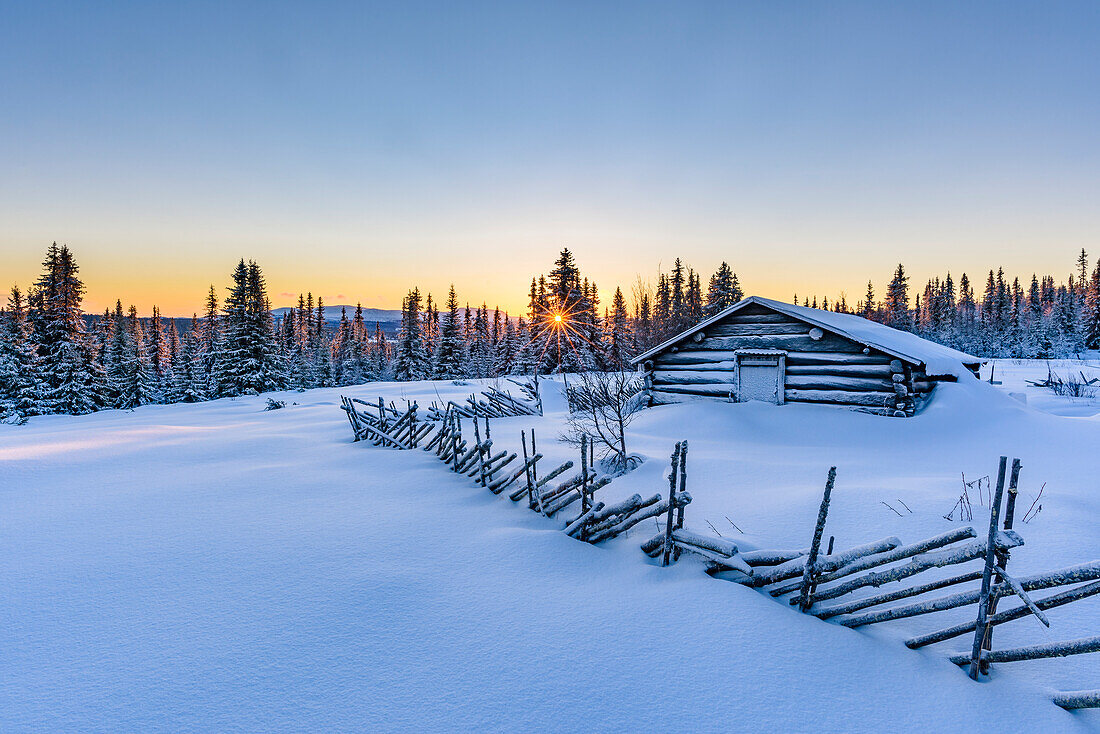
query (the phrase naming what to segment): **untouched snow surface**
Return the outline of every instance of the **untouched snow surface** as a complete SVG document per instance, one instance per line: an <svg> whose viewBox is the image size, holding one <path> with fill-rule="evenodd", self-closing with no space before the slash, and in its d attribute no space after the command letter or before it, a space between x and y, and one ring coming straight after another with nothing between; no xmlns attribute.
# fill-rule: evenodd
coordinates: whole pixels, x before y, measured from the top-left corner
<svg viewBox="0 0 1100 734"><path fill-rule="evenodd" d="M914 652L902 646L905 636L972 618L972 609L854 631L798 614L758 592L708 577L688 556L669 570L654 566L637 548L657 527L649 522L601 548L566 538L560 526L449 474L432 455L353 444L337 396L433 399L468 395L473 386L418 382L287 393L288 408L264 413L265 396L74 417L45 417L0 432L0 731L192 730L529 731L681 730L686 731L1100 731L1100 712L1067 713L1049 702L1050 691L1100 687L1100 655L998 666L990 682L972 684L945 656L970 645L966 637ZM1100 490L1097 469L1100 419L1053 416L1012 401L996 388L973 382L942 386L937 400L915 419L885 419L826 407L709 404L665 406L647 411L633 426L630 449L649 458L643 466L600 491L604 500L668 490L663 477L674 440L690 440L687 527L763 548L807 545L828 466L839 467L827 532L841 549L891 534L909 543L960 525L943 519L967 479L995 472L998 455L1020 456L1024 465L1019 519L1044 481L1043 510L1032 523L1016 525L1028 544L1012 554L1018 574L1100 558ZM997 647L1097 634L1100 598L1051 611L1051 631L1026 618L997 628ZM556 440L565 406L550 384L547 417L494 420L497 447L519 448L518 430L534 426L549 462L573 454ZM984 522L975 499L975 528Z"/></svg>

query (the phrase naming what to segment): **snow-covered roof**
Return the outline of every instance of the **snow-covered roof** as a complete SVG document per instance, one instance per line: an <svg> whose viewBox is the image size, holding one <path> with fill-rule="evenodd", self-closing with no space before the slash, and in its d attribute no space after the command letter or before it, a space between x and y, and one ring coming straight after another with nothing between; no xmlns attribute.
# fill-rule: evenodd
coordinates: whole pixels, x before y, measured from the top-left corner
<svg viewBox="0 0 1100 734"><path fill-rule="evenodd" d="M862 318L858 315L834 312L777 301L757 296L750 296L633 359L635 364L647 359L710 325L723 319L752 304L758 304L890 355L914 365L922 365L930 376L953 376L961 378L972 374L971 368L983 363L982 359L922 338L917 335Z"/></svg>

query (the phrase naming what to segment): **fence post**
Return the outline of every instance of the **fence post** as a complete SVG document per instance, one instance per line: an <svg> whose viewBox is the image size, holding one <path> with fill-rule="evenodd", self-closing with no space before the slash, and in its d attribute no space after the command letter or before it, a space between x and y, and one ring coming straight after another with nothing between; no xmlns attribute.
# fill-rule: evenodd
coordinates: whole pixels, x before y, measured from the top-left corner
<svg viewBox="0 0 1100 734"><path fill-rule="evenodd" d="M686 462L688 451L688 441L684 439L681 443L680 462L679 493L683 494L686 490ZM679 529L683 527L685 510L684 505L680 505L676 511L676 519L675 528ZM673 551L673 561L678 560L681 552L679 547L674 546Z"/></svg>
<svg viewBox="0 0 1100 734"><path fill-rule="evenodd" d="M1018 492L1018 483L1021 466L1019 458L1013 458L1007 490L1008 496L1005 508L1003 526L1004 530L1011 530L1014 522L1014 513ZM1002 570L1007 570L1007 564L1010 558L1010 552L1006 550L997 552L997 566ZM982 646L984 650L992 650L993 624L988 627ZM1000 596L995 596L990 599L988 613L989 618L996 614ZM983 659L980 663L980 669L983 674L988 674L989 663ZM1003 583L1004 580L998 572L996 576L996 583Z"/></svg>
<svg viewBox="0 0 1100 734"><path fill-rule="evenodd" d="M820 548L821 541L828 514L832 491L834 486L836 474L836 466L830 468L819 512L812 542L804 570L799 601L799 607L801 611L806 612L812 604L811 591L814 569Z"/></svg>
<svg viewBox="0 0 1100 734"><path fill-rule="evenodd" d="M675 510L675 500L677 481L677 470L681 452L681 443L677 442L671 456L671 468L669 482L669 504L666 525L662 563L662 566L669 566L672 549L672 541L673 521Z"/></svg>
<svg viewBox="0 0 1100 734"><path fill-rule="evenodd" d="M581 469L581 503L582 513L587 512L590 508L588 493L588 473L587 450L587 435L582 433L580 441Z"/></svg>
<svg viewBox="0 0 1100 734"><path fill-rule="evenodd" d="M999 464L998 478L994 497L991 502L990 519L979 603L969 671L969 677L973 680L978 680L981 669L981 653L986 636L989 630L990 587L992 582L993 569L996 564L996 538L998 530L999 513L1005 486L1007 457L1002 455Z"/></svg>

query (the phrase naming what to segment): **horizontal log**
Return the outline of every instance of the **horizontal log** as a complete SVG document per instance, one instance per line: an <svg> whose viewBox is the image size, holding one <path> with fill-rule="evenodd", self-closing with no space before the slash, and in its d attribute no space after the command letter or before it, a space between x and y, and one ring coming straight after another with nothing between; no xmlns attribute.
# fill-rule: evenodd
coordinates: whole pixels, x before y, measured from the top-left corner
<svg viewBox="0 0 1100 734"><path fill-rule="evenodd" d="M733 350L721 351L717 350L705 351L700 350L693 346L692 350L683 350L675 353L664 352L655 357L655 369L659 369L667 365L691 365L709 363L717 361L736 361L738 354Z"/></svg>
<svg viewBox="0 0 1100 734"><path fill-rule="evenodd" d="M706 536L681 528L674 528L672 532L673 539L679 543L707 549L724 555L731 556L738 553L738 548L736 544L723 538Z"/></svg>
<svg viewBox="0 0 1100 734"><path fill-rule="evenodd" d="M654 390L649 390L649 395L651 400L654 405L661 405L689 403L704 400L715 400L714 396L707 396L683 394Z"/></svg>
<svg viewBox="0 0 1100 734"><path fill-rule="evenodd" d="M681 385L723 383L732 383L734 379L734 370L721 371L712 370L706 371L666 371L662 370L653 372L653 386L668 385Z"/></svg>
<svg viewBox="0 0 1100 734"><path fill-rule="evenodd" d="M673 385L663 384L654 386L654 391L658 390L665 393L718 397L728 397L731 393L735 392L735 385L728 382L718 383L691 385Z"/></svg>
<svg viewBox="0 0 1100 734"><path fill-rule="evenodd" d="M646 499L642 500L639 495L635 495L618 505L606 507L602 512L593 517L589 528L593 535L615 526L627 519L656 505L661 502L661 494L657 493ZM667 498L665 504L667 510Z"/></svg>
<svg viewBox="0 0 1100 734"><path fill-rule="evenodd" d="M738 554L728 555L705 548L679 542L674 540L673 545L683 551L697 554L713 564L723 569L735 570L749 577L753 572L753 568L743 561Z"/></svg>
<svg viewBox="0 0 1100 734"><path fill-rule="evenodd" d="M912 415L914 411L907 408L903 409L899 409L895 407L883 408L877 408L861 406L842 406L854 412L866 413L871 415L892 417Z"/></svg>
<svg viewBox="0 0 1100 734"><path fill-rule="evenodd" d="M483 468L486 474L487 478L491 472L492 464L506 456L507 450L500 452L496 455L484 457L481 461L475 462L473 468L465 472L468 477L473 477L480 474Z"/></svg>
<svg viewBox="0 0 1100 734"><path fill-rule="evenodd" d="M672 373L684 371L692 372L693 371L705 372L712 371L727 371L732 373L736 368L736 361L732 360L723 360L712 362L705 362L697 364L670 364L662 362L655 367L653 373L662 372L667 372Z"/></svg>
<svg viewBox="0 0 1100 734"><path fill-rule="evenodd" d="M972 527L962 527L909 545L899 546L884 552L863 556L841 566L832 571L821 573L816 580L817 585L825 584L873 568L902 560L943 547L962 540L976 538L976 533ZM801 581L769 590L774 597L795 591L800 587Z"/></svg>
<svg viewBox="0 0 1100 734"><path fill-rule="evenodd" d="M495 481L488 486L489 490L495 494L499 494L505 489L517 480L520 476L524 476L528 468L534 466L536 462L542 458L542 454L537 454L528 460L509 476L509 474Z"/></svg>
<svg viewBox="0 0 1100 734"><path fill-rule="evenodd" d="M1040 610L1055 608L1081 599L1100 594L1100 582L1094 582L1066 590L1034 602ZM976 621L972 621L907 640L905 644L911 649L916 649L975 631ZM1033 612L1026 603L1015 608L997 613L988 618L987 624L994 626L1026 616Z"/></svg>
<svg viewBox="0 0 1100 734"><path fill-rule="evenodd" d="M384 431L372 425L366 424L363 427L366 434L373 436L380 442L389 442L399 449L407 450L411 447Z"/></svg>
<svg viewBox="0 0 1100 734"><path fill-rule="evenodd" d="M990 663L1000 663L1069 656L1073 655L1100 652L1100 636L1096 636L1060 642L1042 644L1018 648L990 651L982 650L982 659ZM957 665L969 665L971 661L971 653L958 653L950 657L950 661Z"/></svg>
<svg viewBox="0 0 1100 734"><path fill-rule="evenodd" d="M849 614L860 610L890 602L922 595L926 593L962 583L982 579L982 570L976 570L967 573L911 587L896 590L882 594L863 598L839 604L819 608L815 606L810 613L821 619L826 619L844 614Z"/></svg>
<svg viewBox="0 0 1100 734"><path fill-rule="evenodd" d="M900 540L894 537L889 537L851 548L839 553L819 557L814 566L815 573L832 571L861 557L884 552L900 546ZM807 562L800 555L791 560L759 572L754 580L753 585L758 587L802 576Z"/></svg>
<svg viewBox="0 0 1100 734"><path fill-rule="evenodd" d="M889 365L891 361L890 357L880 354L863 354L859 344L854 344L851 350L839 350L835 352L809 352L789 351L786 357L787 365L837 364L858 365Z"/></svg>
<svg viewBox="0 0 1100 734"><path fill-rule="evenodd" d="M884 364L788 364L785 371L788 376L797 375L813 375L846 376L891 379L892 373L888 365Z"/></svg>
<svg viewBox="0 0 1100 734"><path fill-rule="evenodd" d="M670 506L683 507L690 503L692 499L690 493L685 491L675 495L672 503L667 499L662 500L656 504L645 507L634 513L625 516L616 522L597 529L593 527L593 534L589 542L594 543L613 538L625 532L637 524L649 518L661 515L669 511Z"/></svg>
<svg viewBox="0 0 1100 734"><path fill-rule="evenodd" d="M824 589L819 588L815 593L815 599L824 600L836 598L855 590L871 586L878 588L884 584L899 581L933 568L938 568L968 562L984 556L988 542L982 538L951 548L935 552L925 553L914 557L906 563L887 570L872 572ZM996 539L997 548L1002 551L1023 545L1022 539L1012 530L999 532Z"/></svg>
<svg viewBox="0 0 1100 734"><path fill-rule="evenodd" d="M785 379L786 387L790 389L813 390L833 390L867 392L894 392L893 384L890 380L871 377L848 376L810 375L794 375L788 374Z"/></svg>
<svg viewBox="0 0 1100 734"><path fill-rule="evenodd" d="M893 408L897 400L897 396L892 392L863 392L832 390L818 390L788 389L783 392L786 402L824 403L843 405L851 405L882 408L888 407Z"/></svg>
<svg viewBox="0 0 1100 734"><path fill-rule="evenodd" d="M951 609L976 603L980 596L980 590L965 591L928 601L894 607L862 615L839 616L836 621L844 626L853 627L911 617ZM1016 579L1026 591L1031 591L1073 584L1078 582L1100 580L1100 560L1084 564ZM997 596L1006 596L1012 592L1007 584L998 584L991 589L990 594Z"/></svg>
<svg viewBox="0 0 1100 734"><path fill-rule="evenodd" d="M768 336L773 335L809 335L812 325L801 322L792 321L783 323L715 324L706 329L706 337L720 337L750 335Z"/></svg>
<svg viewBox="0 0 1100 734"><path fill-rule="evenodd" d="M641 544L641 548L646 555L653 557L661 552L663 548L665 533L663 529L658 534Z"/></svg>
<svg viewBox="0 0 1100 734"><path fill-rule="evenodd" d="M1053 703L1065 709L1071 710L1087 708L1100 708L1100 690L1084 690L1080 691L1072 691L1055 693L1052 698Z"/></svg>
<svg viewBox="0 0 1100 734"><path fill-rule="evenodd" d="M854 343L846 339L827 333L821 340L815 340L805 335L788 335L709 337L698 344L691 345L693 350L714 351L727 351L741 349L771 349L812 352L817 351L826 352L843 351Z"/></svg>
<svg viewBox="0 0 1100 734"><path fill-rule="evenodd" d="M594 515L592 519L593 522L599 522L612 516L632 512L643 505L643 500L640 494L635 493L634 495L613 505L606 506ZM659 501L660 495L658 494L653 502Z"/></svg>
<svg viewBox="0 0 1100 734"><path fill-rule="evenodd" d="M806 555L808 554L808 550L755 550L742 552L741 555L744 560L751 565L756 566L775 566Z"/></svg>
<svg viewBox="0 0 1100 734"><path fill-rule="evenodd" d="M579 487L574 487L566 492L559 494L551 500L544 499L544 505L547 516L551 516L568 506L582 498L582 495ZM603 487L611 481L611 477L605 477L594 483L588 490L593 492Z"/></svg>
<svg viewBox="0 0 1100 734"><path fill-rule="evenodd" d="M753 570L741 554L726 552L737 548L736 544L722 538L715 538L711 536L704 536L679 528L673 530L673 542L683 550L693 551L704 550L714 554L714 557L706 556L718 563L717 556L729 557L734 555L738 557L739 564L725 564L726 568L735 568L748 576L753 575ZM663 549L665 534L663 530L642 544L641 548L646 555L653 557L660 555ZM779 551L781 557L786 552Z"/></svg>
<svg viewBox="0 0 1100 734"><path fill-rule="evenodd" d="M721 323L751 324L770 323L786 323L793 322L800 323L785 314L772 312L773 313L747 313L739 311L721 320Z"/></svg>
<svg viewBox="0 0 1100 734"><path fill-rule="evenodd" d="M564 531L567 535L574 536L583 526L589 522L592 516L604 508L604 502L597 502L594 506L571 522L567 526Z"/></svg>
<svg viewBox="0 0 1100 734"><path fill-rule="evenodd" d="M505 459L501 462L491 467L487 467L486 472L487 478L492 481L496 478L491 475L494 475L500 471L518 457L517 454L513 452Z"/></svg>

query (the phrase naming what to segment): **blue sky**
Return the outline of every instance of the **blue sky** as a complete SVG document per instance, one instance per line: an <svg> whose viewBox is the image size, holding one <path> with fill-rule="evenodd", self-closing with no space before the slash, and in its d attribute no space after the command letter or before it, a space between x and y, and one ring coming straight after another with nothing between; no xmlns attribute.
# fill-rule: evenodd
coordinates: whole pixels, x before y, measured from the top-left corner
<svg viewBox="0 0 1100 734"><path fill-rule="evenodd" d="M1068 273L1081 246L1100 256L1100 49L1100 5L1093 3L253 3L0 3L0 273L5 281L29 282L48 241L67 241L84 267L92 306L125 299L181 314L200 304L207 283L224 281L236 257L253 257L265 267L273 295L307 289L373 306L395 306L411 284L441 294L452 280L463 296L518 309L530 274L546 270L560 246L570 246L604 290L652 275L678 254L707 275L725 258L753 293L788 298L792 292L859 296L868 277L880 284L899 260L919 279L947 270Z"/></svg>

